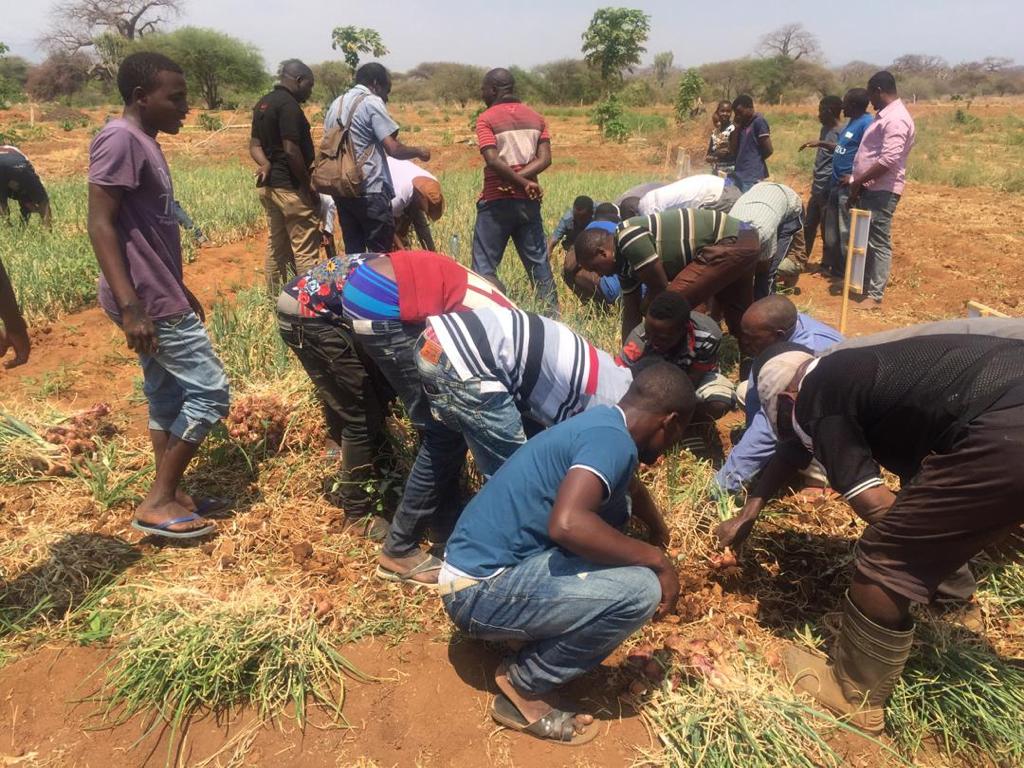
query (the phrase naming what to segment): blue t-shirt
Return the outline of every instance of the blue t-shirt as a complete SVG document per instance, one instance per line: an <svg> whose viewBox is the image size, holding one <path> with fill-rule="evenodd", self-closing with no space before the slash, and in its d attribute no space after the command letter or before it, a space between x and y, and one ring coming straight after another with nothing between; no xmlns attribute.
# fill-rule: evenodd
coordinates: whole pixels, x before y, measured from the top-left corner
<svg viewBox="0 0 1024 768"><path fill-rule="evenodd" d="M771 134L768 123L760 113L756 113L750 124L740 130L737 152L733 174L735 178L739 180L741 186L751 185L768 177L767 165L761 155L759 143L760 138Z"/></svg>
<svg viewBox="0 0 1024 768"><path fill-rule="evenodd" d="M852 171L855 155L860 144L865 130L873 122L873 117L867 113L850 121L840 133L832 160L832 177L833 187L844 175L849 175Z"/></svg>
<svg viewBox="0 0 1024 768"><path fill-rule="evenodd" d="M638 463L637 448L626 427L624 415L618 407L598 406L540 433L515 451L465 508L447 544L445 559L450 566L475 578L484 578L556 547L548 534L548 523L560 485L571 468L582 467L598 475L605 487L605 499L598 514L610 525L621 529L629 519L628 488Z"/></svg>

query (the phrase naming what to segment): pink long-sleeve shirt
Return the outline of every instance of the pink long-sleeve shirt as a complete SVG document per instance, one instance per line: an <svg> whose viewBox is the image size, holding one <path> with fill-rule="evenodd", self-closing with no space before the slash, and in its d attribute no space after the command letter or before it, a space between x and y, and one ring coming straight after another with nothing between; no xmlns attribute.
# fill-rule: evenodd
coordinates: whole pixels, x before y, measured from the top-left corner
<svg viewBox="0 0 1024 768"><path fill-rule="evenodd" d="M914 121L900 98L896 100L877 112L874 122L867 128L855 156L852 173L854 179L858 179L878 162L888 169L883 175L863 186L872 191L888 191L902 195L905 186L906 162L914 142L916 133Z"/></svg>

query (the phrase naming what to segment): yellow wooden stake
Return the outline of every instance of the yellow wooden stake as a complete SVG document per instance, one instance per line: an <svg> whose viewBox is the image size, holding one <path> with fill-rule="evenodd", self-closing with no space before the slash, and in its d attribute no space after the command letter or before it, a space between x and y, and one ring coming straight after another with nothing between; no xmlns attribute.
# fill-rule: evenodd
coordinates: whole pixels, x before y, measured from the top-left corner
<svg viewBox="0 0 1024 768"><path fill-rule="evenodd" d="M968 317L985 317L1010 318L1011 316L974 300L970 300L966 302Z"/></svg>
<svg viewBox="0 0 1024 768"><path fill-rule="evenodd" d="M844 278L841 314L839 326L840 333L845 335L849 304L849 297L855 255L866 260L868 237L870 227L871 211L855 208L850 211L851 217ZM860 285L858 293L863 293L864 270L862 268Z"/></svg>

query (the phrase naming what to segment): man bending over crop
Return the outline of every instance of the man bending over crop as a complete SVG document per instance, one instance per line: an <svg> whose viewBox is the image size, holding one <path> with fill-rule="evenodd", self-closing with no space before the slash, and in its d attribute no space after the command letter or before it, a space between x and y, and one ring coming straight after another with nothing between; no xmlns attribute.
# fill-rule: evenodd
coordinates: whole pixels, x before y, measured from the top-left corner
<svg viewBox="0 0 1024 768"><path fill-rule="evenodd" d="M561 686L598 666L621 642L651 619L674 611L679 592L678 575L663 550L669 539L668 529L647 490L635 476L639 460L649 465L679 439L694 410L694 391L686 375L674 366L658 361L640 371L618 406L599 406L543 432L518 449L467 506L447 546L439 581L446 611L459 629L481 640L524 642L519 652L504 659L495 675L500 692L491 709L492 718L506 727L542 738L577 745L591 740L598 734L591 715L562 709L557 702ZM621 530L633 516L649 527L651 544L626 536Z"/></svg>
<svg viewBox="0 0 1024 768"><path fill-rule="evenodd" d="M593 406L617 404L632 382L632 373L616 365L611 355L595 347L563 323L517 309L483 308L471 311L451 313L427 318L427 328L417 343L416 362L432 412L453 430L462 433L482 474L489 477L527 440L523 415L544 426L559 423Z"/></svg>
<svg viewBox="0 0 1024 768"><path fill-rule="evenodd" d="M447 540L459 511L461 472L467 448L464 437L433 417L416 364L416 344L429 316L485 307L510 307L515 306L491 283L445 255L423 251L397 251L390 254L368 254L349 273L342 290L342 310L361 349L379 369L399 397L420 437L420 446L386 538L375 574L380 578L417 587L435 588L441 561L420 549L420 540L429 529L431 541L437 545Z"/></svg>
<svg viewBox="0 0 1024 768"><path fill-rule="evenodd" d="M791 343L773 345L755 361L755 377L763 411L781 442L740 514L717 528L720 543L733 546L746 539L765 503L795 471L815 457L824 467L832 486L868 524L855 548L853 581L843 605L843 625L828 661L794 645L783 654L784 666L797 687L870 734L884 729L884 706L909 657L914 634L909 604L930 602L941 583L984 549L1018 549L1022 537L1024 476L1024 342L992 336L939 334L838 351L816 360L807 349ZM901 488L895 495L882 479L881 466L900 476Z"/></svg>
<svg viewBox="0 0 1024 768"><path fill-rule="evenodd" d="M174 198L169 169L156 138L159 132L177 134L188 111L186 81L178 64L157 53L135 53L123 59L116 81L125 104L122 118L111 120L96 136L90 148L88 232L101 270L98 293L101 306L124 332L129 347L139 355L149 409L149 428L156 460L156 479L135 513L133 527L148 534L174 538L193 538L216 530L199 515L223 502L193 499L179 487L184 471L211 427L228 413L229 384L203 325L204 313L200 303L184 285L179 231L173 208Z"/></svg>
<svg viewBox="0 0 1024 768"><path fill-rule="evenodd" d="M584 268L605 276L617 274L620 278L622 293L622 337L624 342L642 318L644 306L666 289L678 291L695 307L715 296L720 304L730 333L739 339L741 315L753 301L753 277L759 253L758 233L740 220L716 211L700 209L674 209L658 214L624 219L614 233L593 229L586 230L576 239L575 256Z"/></svg>

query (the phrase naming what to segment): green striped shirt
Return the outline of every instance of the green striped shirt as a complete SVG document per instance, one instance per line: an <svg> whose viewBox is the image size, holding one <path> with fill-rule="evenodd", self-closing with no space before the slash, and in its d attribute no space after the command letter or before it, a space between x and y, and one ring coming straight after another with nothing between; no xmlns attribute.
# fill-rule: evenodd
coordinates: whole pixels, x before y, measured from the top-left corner
<svg viewBox="0 0 1024 768"><path fill-rule="evenodd" d="M615 235L617 268L623 294L635 291L642 281L635 275L640 269L656 260L661 260L667 279L671 281L706 247L724 238L737 236L741 225L740 221L718 211L699 209L673 209L661 213L627 219L620 224Z"/></svg>

